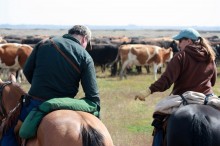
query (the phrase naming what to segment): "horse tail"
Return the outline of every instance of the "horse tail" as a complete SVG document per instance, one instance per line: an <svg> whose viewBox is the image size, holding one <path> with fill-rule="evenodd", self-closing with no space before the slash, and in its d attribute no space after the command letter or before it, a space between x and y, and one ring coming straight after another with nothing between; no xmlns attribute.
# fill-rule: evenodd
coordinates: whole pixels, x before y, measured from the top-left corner
<svg viewBox="0 0 220 146"><path fill-rule="evenodd" d="M211 128L209 122L208 122L206 117L203 115L195 115L193 116L192 125L192 131L193 145L196 146L210 146L212 145Z"/></svg>
<svg viewBox="0 0 220 146"><path fill-rule="evenodd" d="M104 142L104 138L102 134L91 126L90 125L86 126L88 127L82 126L81 134L82 132L82 138L83 146L105 146Z"/></svg>

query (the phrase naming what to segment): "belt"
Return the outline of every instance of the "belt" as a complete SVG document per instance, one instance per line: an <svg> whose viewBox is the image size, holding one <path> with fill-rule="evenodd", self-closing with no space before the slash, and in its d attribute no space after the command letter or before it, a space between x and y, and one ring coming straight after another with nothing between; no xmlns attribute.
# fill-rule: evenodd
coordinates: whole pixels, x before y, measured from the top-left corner
<svg viewBox="0 0 220 146"><path fill-rule="evenodd" d="M22 95L22 105L24 106L28 106L30 103L30 99L39 100L37 101L43 102L46 100L35 96L26 95Z"/></svg>
<svg viewBox="0 0 220 146"><path fill-rule="evenodd" d="M41 101L45 101L47 100L40 97L29 95L28 96L32 99Z"/></svg>

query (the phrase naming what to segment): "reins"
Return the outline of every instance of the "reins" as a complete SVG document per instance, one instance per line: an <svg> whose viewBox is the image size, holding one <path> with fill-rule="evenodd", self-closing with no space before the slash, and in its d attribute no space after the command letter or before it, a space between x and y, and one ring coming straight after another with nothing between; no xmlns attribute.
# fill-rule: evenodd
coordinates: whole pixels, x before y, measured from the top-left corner
<svg viewBox="0 0 220 146"><path fill-rule="evenodd" d="M186 106L184 105L188 105L188 103L185 97L181 94L180 97L181 97L183 101L183 105Z"/></svg>

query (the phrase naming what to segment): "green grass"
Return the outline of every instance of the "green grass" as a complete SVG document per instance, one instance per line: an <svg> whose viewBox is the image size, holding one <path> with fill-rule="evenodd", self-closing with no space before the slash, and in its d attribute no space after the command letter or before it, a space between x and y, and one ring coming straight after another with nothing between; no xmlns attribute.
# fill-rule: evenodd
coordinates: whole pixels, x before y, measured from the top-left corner
<svg viewBox="0 0 220 146"><path fill-rule="evenodd" d="M164 92L158 92L151 95L144 101L134 100L134 96L142 92L143 93L150 84L154 82L154 78L152 73L150 74L143 73L142 75L131 75L126 78L128 79L121 80L117 77L110 77L108 72L104 74L98 72L97 74L98 78L97 79L100 93L101 103L101 119L108 129L111 135L114 142L115 146L151 146L152 138L152 134L153 128L151 125L152 120L152 115L156 104L160 99L169 95L171 91L171 89ZM220 95L220 82L218 77L215 87L213 89L216 95ZM80 86L80 90L76 97L78 98L85 96ZM22 85L27 91L30 86L28 83L23 83Z"/></svg>

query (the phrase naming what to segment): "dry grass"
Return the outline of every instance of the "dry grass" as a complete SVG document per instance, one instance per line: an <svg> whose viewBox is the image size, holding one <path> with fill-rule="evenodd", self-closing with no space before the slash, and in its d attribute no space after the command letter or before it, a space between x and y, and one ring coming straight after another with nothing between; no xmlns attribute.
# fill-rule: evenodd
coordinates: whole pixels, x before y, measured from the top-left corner
<svg viewBox="0 0 220 146"><path fill-rule="evenodd" d="M149 75L143 74L144 75L132 76L128 76L128 78L120 81L118 77L114 78L106 78L98 79L100 89L102 108L102 119L108 128L111 134L113 139L116 146L135 146L133 145L142 146L151 145L152 138L151 134L152 134L153 127L151 125L154 106L163 95L155 93L154 96L150 96L145 102L136 100L135 102L134 97L144 90L153 82L153 75ZM167 95L169 94L167 91Z"/></svg>

